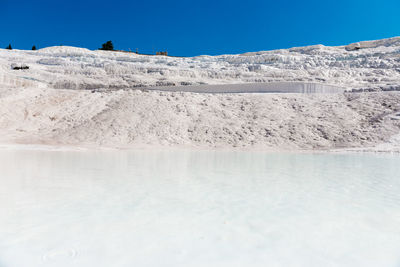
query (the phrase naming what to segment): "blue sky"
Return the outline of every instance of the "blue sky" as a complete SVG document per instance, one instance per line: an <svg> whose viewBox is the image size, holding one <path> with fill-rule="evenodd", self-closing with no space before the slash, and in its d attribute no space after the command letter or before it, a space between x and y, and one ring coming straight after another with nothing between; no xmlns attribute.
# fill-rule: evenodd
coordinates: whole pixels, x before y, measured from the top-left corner
<svg viewBox="0 0 400 267"><path fill-rule="evenodd" d="M204 54L215 55L275 49L316 44L339 45L362 40L369 40L400 36L400 0L383 0L379 1L363 0L338 0L302 1L284 0L280 1L242 0L210 0L200 1L180 0L166 1L152 0L142 1L100 0L96 1L74 0L65 1L55 0L29 0L0 0L0 47L5 48L10 42L14 48L30 49L34 43L38 47L61 45L69 45L96 49L105 41L112 40L116 49L139 49L139 52L150 53L154 50L166 50L173 55L190 56Z"/></svg>

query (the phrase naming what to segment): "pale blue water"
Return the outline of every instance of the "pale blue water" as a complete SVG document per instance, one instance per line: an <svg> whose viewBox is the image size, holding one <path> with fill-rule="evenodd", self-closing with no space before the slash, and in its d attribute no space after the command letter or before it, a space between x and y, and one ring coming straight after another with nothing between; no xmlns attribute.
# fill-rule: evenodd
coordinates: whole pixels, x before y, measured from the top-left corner
<svg viewBox="0 0 400 267"><path fill-rule="evenodd" d="M276 154L256 152L124 151L76 152L18 150L0 150L0 267L72 266L304 266L400 266L400 156L388 154Z"/></svg>

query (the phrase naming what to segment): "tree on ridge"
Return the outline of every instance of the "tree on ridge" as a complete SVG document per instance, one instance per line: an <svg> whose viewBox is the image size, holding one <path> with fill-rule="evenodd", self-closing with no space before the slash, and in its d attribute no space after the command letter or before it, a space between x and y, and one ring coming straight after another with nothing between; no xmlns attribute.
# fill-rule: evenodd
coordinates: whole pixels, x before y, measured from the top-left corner
<svg viewBox="0 0 400 267"><path fill-rule="evenodd" d="M102 48L98 49L100 50L102 50L113 51L114 49L114 47L112 41L107 41L106 43L102 44Z"/></svg>

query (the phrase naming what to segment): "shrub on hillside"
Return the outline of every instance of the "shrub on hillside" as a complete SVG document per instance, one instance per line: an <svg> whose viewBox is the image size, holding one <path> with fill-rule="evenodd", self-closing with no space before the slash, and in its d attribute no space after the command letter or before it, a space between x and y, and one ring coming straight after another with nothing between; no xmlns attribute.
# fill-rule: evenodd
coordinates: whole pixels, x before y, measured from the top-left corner
<svg viewBox="0 0 400 267"><path fill-rule="evenodd" d="M114 49L114 47L112 41L107 41L106 43L102 44L102 48L100 48L100 50L104 50L113 51Z"/></svg>

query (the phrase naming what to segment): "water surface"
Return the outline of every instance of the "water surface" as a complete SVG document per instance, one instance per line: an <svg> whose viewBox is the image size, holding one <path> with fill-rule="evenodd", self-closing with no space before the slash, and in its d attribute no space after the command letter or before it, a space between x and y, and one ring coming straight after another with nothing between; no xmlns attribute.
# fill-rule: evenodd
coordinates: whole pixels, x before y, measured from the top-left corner
<svg viewBox="0 0 400 267"><path fill-rule="evenodd" d="M82 151L78 152L19 150L0 150L0 267L72 266L286 266L400 266L400 156L387 154L274 154L257 152L123 151Z"/></svg>

